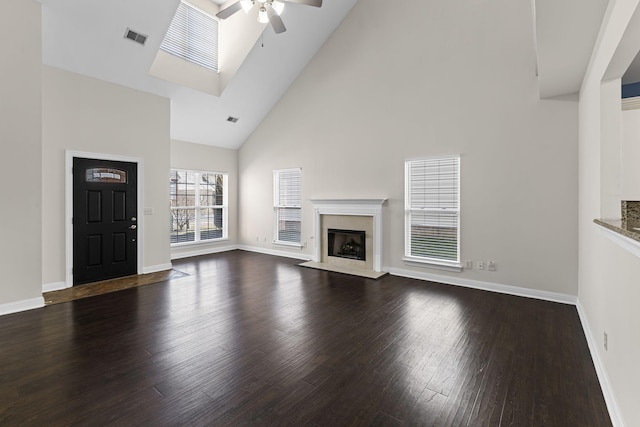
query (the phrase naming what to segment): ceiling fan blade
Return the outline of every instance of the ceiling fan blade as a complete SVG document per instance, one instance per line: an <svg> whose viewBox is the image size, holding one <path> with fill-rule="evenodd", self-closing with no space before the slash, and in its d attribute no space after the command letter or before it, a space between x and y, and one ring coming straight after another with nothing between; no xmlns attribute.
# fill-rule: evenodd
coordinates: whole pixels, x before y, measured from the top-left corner
<svg viewBox="0 0 640 427"><path fill-rule="evenodd" d="M282 2L289 3L294 3L308 5L308 6L321 7L322 5L322 0L281 0Z"/></svg>
<svg viewBox="0 0 640 427"><path fill-rule="evenodd" d="M217 17L221 19L225 19L229 17L241 9L242 9L242 6L239 0L237 2L222 10L216 14Z"/></svg>
<svg viewBox="0 0 640 427"><path fill-rule="evenodd" d="M286 31L286 28L282 20L278 14L271 8L268 9L268 14L269 20L272 26L275 33L278 34Z"/></svg>

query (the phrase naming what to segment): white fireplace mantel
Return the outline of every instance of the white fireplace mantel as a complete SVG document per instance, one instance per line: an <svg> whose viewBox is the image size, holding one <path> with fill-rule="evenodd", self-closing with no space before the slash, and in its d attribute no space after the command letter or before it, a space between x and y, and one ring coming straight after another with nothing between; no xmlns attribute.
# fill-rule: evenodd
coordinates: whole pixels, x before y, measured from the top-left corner
<svg viewBox="0 0 640 427"><path fill-rule="evenodd" d="M314 214L315 232L314 237L315 245L314 262L321 262L321 215L339 215L368 216L373 217L373 270L380 273L382 267L382 208L388 199L310 199L314 206Z"/></svg>

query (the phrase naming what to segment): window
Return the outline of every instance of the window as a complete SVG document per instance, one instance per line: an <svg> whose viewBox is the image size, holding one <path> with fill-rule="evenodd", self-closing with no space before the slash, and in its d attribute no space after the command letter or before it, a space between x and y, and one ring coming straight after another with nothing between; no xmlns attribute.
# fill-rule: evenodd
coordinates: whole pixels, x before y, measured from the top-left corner
<svg viewBox="0 0 640 427"><path fill-rule="evenodd" d="M300 246L301 242L301 168L294 169L278 170L274 171L274 202L275 224L275 243L289 245Z"/></svg>
<svg viewBox="0 0 640 427"><path fill-rule="evenodd" d="M91 168L86 170L86 182L120 183L125 184L127 183L127 172L123 170L110 168Z"/></svg>
<svg viewBox="0 0 640 427"><path fill-rule="evenodd" d="M460 160L459 156L451 157L428 158L406 161L405 167L405 260L423 262L459 268L459 180Z"/></svg>
<svg viewBox="0 0 640 427"><path fill-rule="evenodd" d="M181 1L160 47L164 51L201 66L218 72L218 21L213 17L185 2Z"/></svg>
<svg viewBox="0 0 640 427"><path fill-rule="evenodd" d="M227 238L227 174L207 172L200 172L184 170L171 170L170 181L170 222L171 244L196 242Z"/></svg>

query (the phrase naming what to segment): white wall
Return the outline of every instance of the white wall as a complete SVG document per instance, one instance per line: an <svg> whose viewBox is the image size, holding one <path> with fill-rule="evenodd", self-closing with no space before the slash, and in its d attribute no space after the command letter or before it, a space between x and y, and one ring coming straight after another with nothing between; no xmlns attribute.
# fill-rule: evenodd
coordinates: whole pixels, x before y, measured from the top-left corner
<svg viewBox="0 0 640 427"><path fill-rule="evenodd" d="M577 294L577 101L539 101L535 66L530 3L505 0L477 3L458 0L443 2L408 1L395 8L381 0L360 1L273 110L242 147L239 155L241 244L273 250L272 169L303 167L303 239L309 247L293 253L312 255L313 216L310 198L386 198L383 265L404 271L447 274L437 270L411 267L403 263L403 182L404 160L413 157L460 153L462 165L462 258L497 262L497 272L473 271L450 274L463 278L573 295Z"/></svg>
<svg viewBox="0 0 640 427"><path fill-rule="evenodd" d="M640 315L637 306L640 296L640 259L615 244L603 235L592 219L600 217L602 205L609 202L602 198L601 186L611 183L611 178L601 174L614 172L605 167L609 160L601 156L611 142L620 137L620 130L607 121L620 109L619 99L615 102L612 85L600 82L622 38L624 30L638 4L638 0L611 0L592 60L580 93L579 124L580 199L579 212L579 306L590 334L594 359L600 370L601 378L614 421L621 425L633 426L640 425L640 411L637 387L640 382L640 370L637 365L640 358L640 340L637 333L640 328ZM608 350L604 349L603 336L606 331L608 335Z"/></svg>
<svg viewBox="0 0 640 427"><path fill-rule="evenodd" d="M237 221L238 207L238 173L237 169L238 151L234 150L180 141L172 140L171 144L170 163L172 168L228 173L228 240L212 243L203 243L196 246L182 247L175 247L171 249L172 258L214 251L236 245L238 240L238 225Z"/></svg>
<svg viewBox="0 0 640 427"><path fill-rule="evenodd" d="M3 183L0 223L4 224L0 255L3 277L0 283L0 312L12 311L6 304L23 302L22 309L42 304L41 289L41 159L41 31L40 4L29 0L3 0L0 16L0 39L4 41L3 58L0 62L0 142L2 149L0 160L0 179Z"/></svg>
<svg viewBox="0 0 640 427"><path fill-rule="evenodd" d="M622 131L621 162L621 200L640 200L640 167L638 167L638 159L640 159L640 108L633 110L627 110L622 112Z"/></svg>
<svg viewBox="0 0 640 427"><path fill-rule="evenodd" d="M154 215L139 215L144 230L143 243L144 247L143 264L146 271L170 266L169 237L167 230L167 211L169 204L169 188L167 184L170 152L169 123L170 108L168 99L54 68L44 66L42 75L43 89L42 123L43 131L43 193L42 202L44 207L43 224L43 285L65 282L65 150L134 157L143 159L144 175L144 207L154 208Z"/></svg>
<svg viewBox="0 0 640 427"><path fill-rule="evenodd" d="M621 219L621 174L621 135L622 129L621 124L622 120L621 109L621 83L620 79L603 82L600 93L601 104L610 106L600 110L600 132L601 136L600 153L600 165L601 169L600 178L600 218L607 219Z"/></svg>

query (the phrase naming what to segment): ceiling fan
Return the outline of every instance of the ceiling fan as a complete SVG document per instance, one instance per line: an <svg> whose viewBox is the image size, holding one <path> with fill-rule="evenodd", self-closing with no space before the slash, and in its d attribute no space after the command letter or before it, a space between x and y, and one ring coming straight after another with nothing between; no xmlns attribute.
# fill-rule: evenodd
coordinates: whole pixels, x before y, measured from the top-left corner
<svg viewBox="0 0 640 427"><path fill-rule="evenodd" d="M215 15L221 19L226 19L241 9L244 9L247 13L257 3L259 8L258 17L258 22L263 23L271 23L275 33L281 33L287 31L280 16L286 3L294 3L317 7L322 7L322 0L239 0Z"/></svg>

